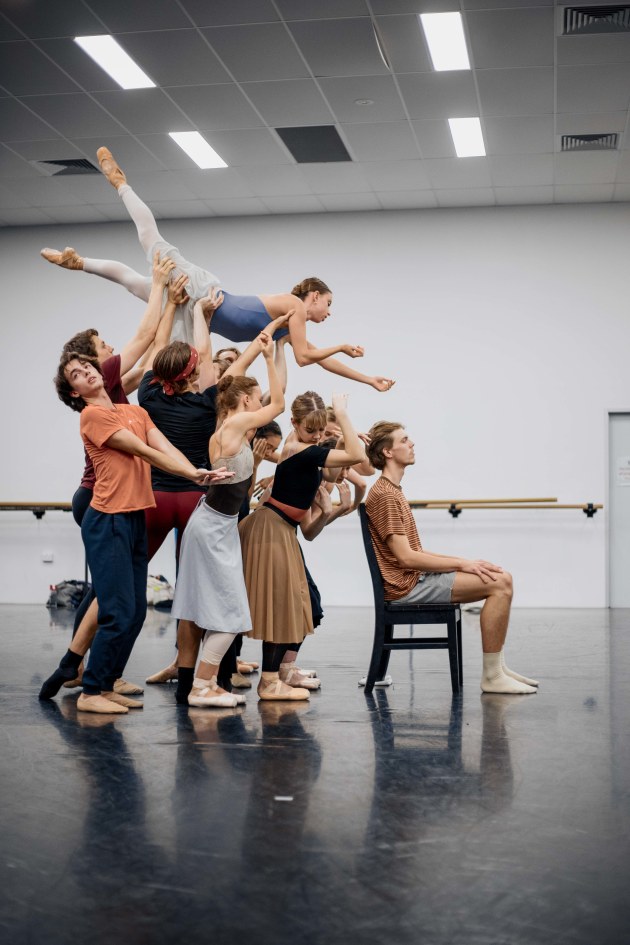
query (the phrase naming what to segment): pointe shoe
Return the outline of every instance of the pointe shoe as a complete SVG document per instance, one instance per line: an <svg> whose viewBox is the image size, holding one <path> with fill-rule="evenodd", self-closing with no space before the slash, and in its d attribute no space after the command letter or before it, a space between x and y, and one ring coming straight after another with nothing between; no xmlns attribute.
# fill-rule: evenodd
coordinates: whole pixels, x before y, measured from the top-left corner
<svg viewBox="0 0 630 945"><path fill-rule="evenodd" d="M237 672L242 675L249 675L257 671L259 667L259 664L255 662L249 662L237 660Z"/></svg>
<svg viewBox="0 0 630 945"><path fill-rule="evenodd" d="M258 697L262 700L273 700L292 701L307 700L311 697L308 690L304 688L294 688L284 683L279 677L279 673L269 673L263 672L257 688Z"/></svg>
<svg viewBox="0 0 630 945"><path fill-rule="evenodd" d="M82 682L84 667L83 660L78 669L77 675L75 678L64 683L64 687L69 689L76 688L82 686Z"/></svg>
<svg viewBox="0 0 630 945"><path fill-rule="evenodd" d="M387 674L380 680L375 681L374 686L380 688L384 688L388 687L393 684L393 679L391 675ZM366 676L361 677L358 683L359 686L365 686L367 683L367 674Z"/></svg>
<svg viewBox="0 0 630 945"><path fill-rule="evenodd" d="M178 668L173 663L167 667L148 677L145 681L146 684L164 684L179 680L178 679Z"/></svg>
<svg viewBox="0 0 630 945"><path fill-rule="evenodd" d="M303 676L309 678L317 678L317 671L312 669L304 669L300 668L296 665L293 667Z"/></svg>
<svg viewBox="0 0 630 945"><path fill-rule="evenodd" d="M112 692L106 692L102 693L102 697L120 706L123 706L129 709L141 709L144 707L142 702L131 699L114 691Z"/></svg>
<svg viewBox="0 0 630 945"><path fill-rule="evenodd" d="M120 678L115 681L113 689L114 692L121 695L138 695L143 694L144 690L140 687L124 680L123 678Z"/></svg>
<svg viewBox="0 0 630 945"><path fill-rule="evenodd" d="M239 697L230 693L225 693L219 694L215 687L208 686L204 688L193 687L188 696L188 705L198 707L210 707L227 708L236 707L239 703L240 698L244 701L244 697Z"/></svg>
<svg viewBox="0 0 630 945"><path fill-rule="evenodd" d="M40 255L45 259L51 263L70 270L83 270L84 266L83 258L79 256L75 249L67 246L63 251L50 248L45 248L40 251Z"/></svg>
<svg viewBox="0 0 630 945"><path fill-rule="evenodd" d="M238 689L248 689L252 687L252 682L239 673L236 673L231 675L230 682L232 687Z"/></svg>
<svg viewBox="0 0 630 945"><path fill-rule="evenodd" d="M117 189L122 185L126 183L126 179L125 175L116 162L108 148L102 147L97 150L96 155L101 170L103 174L112 185Z"/></svg>
<svg viewBox="0 0 630 945"><path fill-rule="evenodd" d="M79 711L103 714L127 714L129 710L126 706L119 705L106 698L102 695L87 695L82 692L77 701L77 710Z"/></svg>
<svg viewBox="0 0 630 945"><path fill-rule="evenodd" d="M301 674L300 670L296 667L294 663L281 664L279 672L279 677L282 682L293 688L301 688L313 691L321 688L321 681L315 677L307 677Z"/></svg>

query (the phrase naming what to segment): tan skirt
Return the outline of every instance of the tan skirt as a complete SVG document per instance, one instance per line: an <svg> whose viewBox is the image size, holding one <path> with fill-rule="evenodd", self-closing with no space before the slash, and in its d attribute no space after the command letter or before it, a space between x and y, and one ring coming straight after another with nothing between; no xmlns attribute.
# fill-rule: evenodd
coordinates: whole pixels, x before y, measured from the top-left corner
<svg viewBox="0 0 630 945"><path fill-rule="evenodd" d="M295 528L268 507L262 507L243 520L239 526L241 540L245 583L249 601L253 629L249 636L266 642L281 643L300 643L306 635L313 632L312 613L306 577Z"/></svg>

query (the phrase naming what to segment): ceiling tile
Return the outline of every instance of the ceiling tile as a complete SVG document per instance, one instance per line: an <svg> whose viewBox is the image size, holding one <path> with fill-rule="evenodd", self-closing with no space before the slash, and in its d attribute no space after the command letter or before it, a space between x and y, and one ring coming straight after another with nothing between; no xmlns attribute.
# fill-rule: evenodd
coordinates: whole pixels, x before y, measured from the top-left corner
<svg viewBox="0 0 630 945"><path fill-rule="evenodd" d="M554 112L554 69L539 68L533 69L480 70L476 73L483 116L509 117L550 114Z"/></svg>
<svg viewBox="0 0 630 945"><path fill-rule="evenodd" d="M438 206L435 193L431 190L426 190L422 191L388 191L378 192L377 196L382 207L386 210L400 210L413 209L434 208Z"/></svg>
<svg viewBox="0 0 630 945"><path fill-rule="evenodd" d="M324 212L324 207L319 198L312 195L293 195L289 196L266 196L261 199L264 204L270 212L279 214L286 213L303 213Z"/></svg>
<svg viewBox="0 0 630 945"><path fill-rule="evenodd" d="M390 76L370 76L366 77L333 78L321 79L319 84L339 123L350 122L371 122L401 120L406 118L405 112L394 82ZM357 105L356 100L371 100L374 104L365 106Z"/></svg>
<svg viewBox="0 0 630 945"><path fill-rule="evenodd" d="M429 12L451 12L459 3L455 0L371 0L371 4L372 10L375 15L382 15L417 14Z"/></svg>
<svg viewBox="0 0 630 945"><path fill-rule="evenodd" d="M3 13L12 24L32 39L55 37L99 34L103 31L101 23L81 0L63 0L63 3L48 2L32 3L13 3L7 10L7 4L3 4Z"/></svg>
<svg viewBox="0 0 630 945"><path fill-rule="evenodd" d="M104 221L108 219L98 208L92 205L80 205L78 206L56 206L51 208L44 206L40 209L45 213L56 223L65 223L74 224L95 222L95 220Z"/></svg>
<svg viewBox="0 0 630 945"><path fill-rule="evenodd" d="M526 7L522 9L471 12L466 15L473 65L477 69L516 67L554 66L555 12L552 7Z"/></svg>
<svg viewBox="0 0 630 945"><path fill-rule="evenodd" d="M575 186L556 186L554 189L554 197L556 202L562 203L608 202L613 199L614 186L611 184L592 184L583 187Z"/></svg>
<svg viewBox="0 0 630 945"><path fill-rule="evenodd" d="M0 42L10 42L24 39L23 33L12 25L9 21L2 17L0 17Z"/></svg>
<svg viewBox="0 0 630 945"><path fill-rule="evenodd" d="M191 201L180 200L170 201L166 200L162 201L153 201L151 208L158 219L178 219L201 218L207 218L213 215L204 201L198 199Z"/></svg>
<svg viewBox="0 0 630 945"><path fill-rule="evenodd" d="M78 86L30 42L2 43L0 61L0 85L16 96L51 93L58 93L78 91Z"/></svg>
<svg viewBox="0 0 630 945"><path fill-rule="evenodd" d="M582 113L589 112L611 112L627 109L630 99L630 63L610 63L586 66L562 66L557 69L557 111Z"/></svg>
<svg viewBox="0 0 630 945"><path fill-rule="evenodd" d="M0 188L0 208L13 208L28 207L32 206L32 201L24 196L26 191L19 192L14 186L2 185Z"/></svg>
<svg viewBox="0 0 630 945"><path fill-rule="evenodd" d="M474 188L491 187L490 171L487 158L481 157L471 157L469 158L456 158L433 160L425 160L424 166L431 184L435 189Z"/></svg>
<svg viewBox="0 0 630 945"><path fill-rule="evenodd" d="M365 0L318 0L315 4L312 0L277 0L277 5L282 15L287 21L298 20L309 20L345 17L353 17L370 16L366 5Z"/></svg>
<svg viewBox="0 0 630 945"><path fill-rule="evenodd" d="M472 72L466 71L454 71L456 72L428 73L399 76L399 86L410 116L415 119L470 117L479 115L479 106Z"/></svg>
<svg viewBox="0 0 630 945"><path fill-rule="evenodd" d="M445 119L412 120L412 125L417 137L422 156L424 159L455 157L455 151L452 137L448 123Z"/></svg>
<svg viewBox="0 0 630 945"><path fill-rule="evenodd" d="M436 194L439 206L446 207L494 206L496 202L493 189L480 188L478 189L458 189L452 190L444 189L437 190Z"/></svg>
<svg viewBox="0 0 630 945"><path fill-rule="evenodd" d="M624 184L617 184L614 189L613 199L620 201L630 201L630 183L626 183Z"/></svg>
<svg viewBox="0 0 630 945"><path fill-rule="evenodd" d="M290 165L283 165L279 166L253 167L242 167L238 169L238 175L245 183L247 188L246 192L255 193L264 198L271 196L286 196L311 193L311 188L300 166Z"/></svg>
<svg viewBox="0 0 630 945"><path fill-rule="evenodd" d="M554 116L524 117L518 118L498 118L488 117L484 121L485 140L488 154L500 155L523 154L535 154L552 153L554 149Z"/></svg>
<svg viewBox="0 0 630 945"><path fill-rule="evenodd" d="M555 186L572 185L605 184L614 182L616 177L618 156L617 152L592 152L570 153L556 154L554 158L555 164Z"/></svg>
<svg viewBox="0 0 630 945"><path fill-rule="evenodd" d="M35 168L22 158L14 153L16 146L20 142L15 142L11 144L10 149L0 145L0 179L7 181L11 181L15 179L39 178L40 174Z"/></svg>
<svg viewBox="0 0 630 945"><path fill-rule="evenodd" d="M89 56L70 38L40 40L38 47L61 67L82 90L93 91L120 90L120 85L113 79Z"/></svg>
<svg viewBox="0 0 630 945"><path fill-rule="evenodd" d="M351 19L325 20L291 23L290 29L315 76L335 76L388 74L388 70L380 55L375 38L371 19Z"/></svg>
<svg viewBox="0 0 630 945"><path fill-rule="evenodd" d="M147 25L156 30L165 30L190 27L190 21L176 0L159 0L159 4L151 0L132 0L132 2L112 2L112 0L89 0L89 5L94 12L107 26L112 33L120 33L142 31L147 30Z"/></svg>
<svg viewBox="0 0 630 945"><path fill-rule="evenodd" d="M171 201L180 200L185 201L194 199L195 195L190 191L181 175L164 172L154 173L139 173L134 174L133 180L129 182L139 196L152 207L154 201ZM105 180L104 184L109 186Z"/></svg>
<svg viewBox="0 0 630 945"><path fill-rule="evenodd" d="M517 205L540 204L549 204L553 203L553 187L549 186L529 186L524 187L495 187L495 192L497 205Z"/></svg>
<svg viewBox="0 0 630 945"><path fill-rule="evenodd" d="M293 164L293 161L280 143L280 139L267 129L253 129L234 131L213 131L211 143L226 163L232 166L244 166L274 164Z"/></svg>
<svg viewBox="0 0 630 945"><path fill-rule="evenodd" d="M168 89L168 94L201 131L219 129L231 130L249 128L263 127L263 122L240 89L235 83L230 85L196 86Z"/></svg>
<svg viewBox="0 0 630 945"><path fill-rule="evenodd" d="M95 210L96 210L109 221L116 221L129 222L129 216L124 206L120 202L108 204L96 203L93 204Z"/></svg>
<svg viewBox="0 0 630 945"><path fill-rule="evenodd" d="M26 161L80 159L84 157L82 151L61 138L52 138L54 139L33 140L12 143L12 149Z"/></svg>
<svg viewBox="0 0 630 945"><path fill-rule="evenodd" d="M194 130L194 124L184 117L179 108L169 100L163 91L157 88L94 93L94 98L128 131L134 134L152 134ZM84 135L75 133L72 137L79 137Z"/></svg>
<svg viewBox="0 0 630 945"><path fill-rule="evenodd" d="M167 134L137 135L138 143L148 150L160 166L160 170L166 169L170 171L184 172L198 168L191 159ZM213 146L212 134L207 131L204 136L209 143ZM153 162L147 162L147 166L139 170L154 170Z"/></svg>
<svg viewBox="0 0 630 945"><path fill-rule="evenodd" d="M316 194L323 194L365 192L371 189L361 167L356 164L338 164L305 164L300 167L311 190Z"/></svg>
<svg viewBox="0 0 630 945"><path fill-rule="evenodd" d="M214 198L208 201L210 207L218 216L260 215L264 215L268 214L268 210L262 201L254 197L247 198Z"/></svg>
<svg viewBox="0 0 630 945"><path fill-rule="evenodd" d="M277 22L279 18L272 0L210 0L181 0L181 4L198 27L224 26L271 22Z"/></svg>
<svg viewBox="0 0 630 945"><path fill-rule="evenodd" d="M202 30L203 34L237 81L258 81L308 77L308 71L291 38L282 24L265 24L257 26L229 27Z"/></svg>
<svg viewBox="0 0 630 945"><path fill-rule="evenodd" d="M354 211L367 211L380 210L381 206L377 197L374 193L368 192L367 193L337 194L321 194L319 198L325 209L330 212L343 211L343 212Z"/></svg>
<svg viewBox="0 0 630 945"><path fill-rule="evenodd" d="M340 126L355 159L361 162L374 161L410 160L420 157L409 122L387 122L371 124L349 124Z"/></svg>
<svg viewBox="0 0 630 945"><path fill-rule="evenodd" d="M521 154L493 156L488 158L492 182L495 187L547 185L551 186L554 181L554 161L553 154Z"/></svg>
<svg viewBox="0 0 630 945"><path fill-rule="evenodd" d="M630 151L620 152L618 158L616 178L617 183L630 183Z"/></svg>
<svg viewBox="0 0 630 945"><path fill-rule="evenodd" d="M121 202L117 192L105 179L102 175L76 175L60 178L61 181L66 181L70 184L73 197L82 203L93 204L117 204Z"/></svg>
<svg viewBox="0 0 630 945"><path fill-rule="evenodd" d="M44 119L60 134L70 138L115 135L120 134L122 130L120 124L107 114L96 101L84 94L71 95L32 96L26 100L29 107ZM41 134L37 137L46 137Z"/></svg>
<svg viewBox="0 0 630 945"><path fill-rule="evenodd" d="M208 85L230 81L230 77L215 55L196 29L184 29L128 34L117 37L123 47L150 77L160 87L177 86Z"/></svg>
<svg viewBox="0 0 630 945"><path fill-rule="evenodd" d="M0 216L6 226L39 226L52 224L54 221L49 215L38 209L32 208L16 208L14 209L4 209L0 211Z"/></svg>
<svg viewBox="0 0 630 945"><path fill-rule="evenodd" d="M564 113L556 115L556 135L571 134L605 134L613 132L624 133L629 115L625 110L611 113L600 113L582 114Z"/></svg>
<svg viewBox="0 0 630 945"><path fill-rule="evenodd" d="M11 186L16 196L22 198L29 206L50 207L72 205L80 205L82 200L73 187L73 178L45 177L41 176L38 180L34 179L26 181L14 181Z"/></svg>
<svg viewBox="0 0 630 945"><path fill-rule="evenodd" d="M630 34L617 34L572 36L559 36L557 40L557 65L571 65L630 61Z"/></svg>
<svg viewBox="0 0 630 945"><path fill-rule="evenodd" d="M129 174L138 171L159 171L165 169L160 161L154 156L134 138L129 135L122 135L118 137L109 136L106 143L114 155L118 163L125 173ZM102 135L97 137L73 139L73 143L87 159L97 166L96 152L104 143Z"/></svg>
<svg viewBox="0 0 630 945"><path fill-rule="evenodd" d="M553 7L556 0L460 0L464 10L495 10L503 8L544 7Z"/></svg>
<svg viewBox="0 0 630 945"><path fill-rule="evenodd" d="M433 68L423 32L417 15L383 16L376 18L377 28L388 59L393 71L397 73L416 72L432 72Z"/></svg>
<svg viewBox="0 0 630 945"><path fill-rule="evenodd" d="M325 124L330 122L333 116L316 83L311 78L291 80L253 83L243 83L242 90L251 100L266 122L273 127L283 127Z"/></svg>
<svg viewBox="0 0 630 945"><path fill-rule="evenodd" d="M16 99L2 98L0 102L0 139L5 142L50 138L59 135L57 131L42 120L32 111L32 99L28 100L28 108Z"/></svg>
<svg viewBox="0 0 630 945"><path fill-rule="evenodd" d="M387 163L368 163L362 166L364 173L374 191L380 192L395 191L409 191L430 189L431 185L425 168L427 162L419 160Z"/></svg>
<svg viewBox="0 0 630 945"><path fill-rule="evenodd" d="M180 173L181 180L192 194L205 200L224 197L228 198L235 197L241 198L253 196L254 191L250 188L244 176L246 168L216 168L207 170L195 169L190 169ZM263 173L267 168L255 169ZM283 166L282 170L290 170L291 168Z"/></svg>

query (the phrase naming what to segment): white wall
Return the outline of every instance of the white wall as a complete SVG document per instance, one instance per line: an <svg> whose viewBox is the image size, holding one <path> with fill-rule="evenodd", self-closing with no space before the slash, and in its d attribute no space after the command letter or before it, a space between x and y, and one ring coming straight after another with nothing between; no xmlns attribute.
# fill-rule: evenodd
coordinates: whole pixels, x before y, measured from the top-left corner
<svg viewBox="0 0 630 945"><path fill-rule="evenodd" d="M351 390L351 413L362 430L378 419L401 419L417 441L417 462L404 479L405 492L413 498L557 495L564 502L602 501L606 493L607 409L630 409L627 359L630 348L630 320L627 309L627 259L630 215L627 205L574 206L369 213L162 222L162 232L191 258L218 273L229 291L254 294L286 290L305 275L319 275L334 288L333 318L309 331L316 344L347 342L365 345L366 357L354 367L397 378L396 388L384 395L362 385L340 384L319 368L290 368L288 398L311 386L326 398L338 388ZM0 501L70 500L83 468L77 416L58 402L51 385L60 346L74 331L93 326L118 348L131 336L143 305L116 286L83 273L65 272L38 259L40 247L72 245L87 255L119 258L144 272L147 268L130 223L0 230L3 276L2 321L5 357L2 376L4 462L1 475ZM442 511L417 515L424 546L431 550L494 559L515 573L518 606L605 606L605 515L589 520L580 512L466 512L456 521ZM44 600L49 582L82 575L81 537L67 514L50 512L39 525L30 514L0 514L0 601L27 602ZM328 604L365 603L370 591L355 519L340 521L305 551ZM150 568L173 576L170 546ZM53 550L55 563L41 564L43 550Z"/></svg>

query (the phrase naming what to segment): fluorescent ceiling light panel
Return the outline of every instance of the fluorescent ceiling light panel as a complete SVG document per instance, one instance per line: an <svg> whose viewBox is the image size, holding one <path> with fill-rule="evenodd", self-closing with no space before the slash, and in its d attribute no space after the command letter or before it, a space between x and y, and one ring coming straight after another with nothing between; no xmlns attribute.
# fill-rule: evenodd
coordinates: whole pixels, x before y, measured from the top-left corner
<svg viewBox="0 0 630 945"><path fill-rule="evenodd" d="M421 14L420 18L429 49L433 65L435 71L471 70L463 28L461 14L456 12L448 13Z"/></svg>
<svg viewBox="0 0 630 945"><path fill-rule="evenodd" d="M448 119L457 157L485 156L486 152L479 118L475 117L469 118L454 118Z"/></svg>
<svg viewBox="0 0 630 945"><path fill-rule="evenodd" d="M208 143L199 132L170 132L169 135L175 142L199 167L203 169L227 167L227 164Z"/></svg>
<svg viewBox="0 0 630 945"><path fill-rule="evenodd" d="M149 78L114 39L109 35L96 35L98 36L75 37L75 42L105 71L124 89L133 89L155 87L155 83Z"/></svg>

